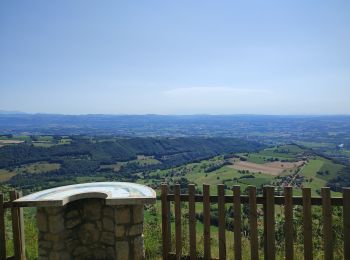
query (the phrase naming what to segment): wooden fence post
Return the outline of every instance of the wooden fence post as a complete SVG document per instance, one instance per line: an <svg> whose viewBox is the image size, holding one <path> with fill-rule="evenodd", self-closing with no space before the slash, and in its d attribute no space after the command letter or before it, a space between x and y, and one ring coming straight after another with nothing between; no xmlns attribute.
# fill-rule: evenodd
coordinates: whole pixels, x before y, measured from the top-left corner
<svg viewBox="0 0 350 260"><path fill-rule="evenodd" d="M167 196L168 194L168 188L167 184L162 184L161 187L162 215L162 229L163 255L163 259L166 260L168 259L169 251L169 244L170 234L167 232L169 231L168 227L169 223L168 206Z"/></svg>
<svg viewBox="0 0 350 260"><path fill-rule="evenodd" d="M14 248L14 255L16 260L21 260L25 259L24 236L23 217L23 213L20 208L12 206L11 210L12 222L13 238ZM14 190L10 192L10 200L11 202L19 198L19 194Z"/></svg>
<svg viewBox="0 0 350 260"><path fill-rule="evenodd" d="M188 187L189 193L189 223L190 249L190 258L191 260L195 260L196 258L196 221L195 202L195 186L194 184L190 184Z"/></svg>
<svg viewBox="0 0 350 260"><path fill-rule="evenodd" d="M302 190L303 204L303 222L304 242L304 258L305 260L309 260L313 259L313 255L312 234L312 224L311 203L311 189L309 188L303 188Z"/></svg>
<svg viewBox="0 0 350 260"><path fill-rule="evenodd" d="M17 210L13 207L11 207L11 212L12 228L13 236L14 252L14 256L16 260L20 260L21 251L19 243L20 239L20 234L19 236L20 230L19 232L20 229L18 223L19 223L18 219L19 217L17 213ZM10 198L11 203L14 199L15 201L17 197L15 189L9 192Z"/></svg>
<svg viewBox="0 0 350 260"><path fill-rule="evenodd" d="M344 235L344 259L346 260L350 260L350 188L343 188L343 215Z"/></svg>
<svg viewBox="0 0 350 260"><path fill-rule="evenodd" d="M0 194L0 260L6 260L6 239L5 234L6 230L5 229L5 214L4 199L4 195L2 194Z"/></svg>
<svg viewBox="0 0 350 260"><path fill-rule="evenodd" d="M167 235L168 233L168 238L167 243L168 241L168 246L169 254L172 250L172 239L171 222L171 215L172 217L171 208L171 202L167 201L167 205L168 219L168 230Z"/></svg>
<svg viewBox="0 0 350 260"><path fill-rule="evenodd" d="M285 222L284 226L285 236L285 259L290 260L294 258L293 211L293 205L302 205L304 245L304 259L309 260L313 259L312 230L312 205L322 205L324 256L325 260L334 258L332 227L332 205L343 206L344 244L344 260L350 260L350 188L343 188L343 198L331 198L330 188L321 188L321 197L311 197L311 188L302 188L302 197L293 197L293 187L284 187L284 196L274 196L275 188L271 186L264 187L262 196L256 196L256 187L248 186L248 196L240 194L240 186L233 186L233 196L225 196L225 185L217 185L218 196L210 196L210 185L203 184L203 196L195 195L195 185L191 184L188 187L188 195L181 194L180 184L174 187L174 194L168 195L168 186L163 184L161 196L162 204L163 259L172 258L170 242L170 234L169 205L171 201L175 201L175 239L176 259L182 259L181 201L189 201L189 226L190 260L197 259L196 244L196 216L195 205L196 201L203 201L204 251L204 259L211 259L211 238L210 234L211 222L211 202L218 204L218 235L219 259L226 259L226 207L226 203L233 203L234 210L233 214L234 228L234 260L242 260L241 223L241 204L249 204L249 218L251 249L251 260L259 259L259 242L257 225L258 221L257 203L264 206L264 259L269 260L274 260L276 256L275 225L275 205L284 205ZM21 238L22 231L19 211L14 215L14 210L19 208L12 208L14 237L15 243L22 240L15 237ZM18 253L18 245L15 244L16 260ZM15 198L12 191L11 200L16 199ZM3 199L0 193L0 206ZM5 203L5 207L12 204ZM24 247L20 250L24 252Z"/></svg>
<svg viewBox="0 0 350 260"><path fill-rule="evenodd" d="M23 208L19 207L17 207L19 218L20 233L21 245L21 250L22 256L21 254L22 259L26 259L25 250L25 242L24 219ZM22 197L22 191L18 191L20 192L17 192L16 197L18 198Z"/></svg>

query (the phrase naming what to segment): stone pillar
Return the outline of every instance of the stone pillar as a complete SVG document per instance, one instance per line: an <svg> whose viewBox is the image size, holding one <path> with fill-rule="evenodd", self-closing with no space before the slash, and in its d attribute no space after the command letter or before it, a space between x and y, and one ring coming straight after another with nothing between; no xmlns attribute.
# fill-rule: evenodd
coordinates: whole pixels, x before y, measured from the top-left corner
<svg viewBox="0 0 350 260"><path fill-rule="evenodd" d="M136 260L145 258L144 250L143 231L143 205L110 206L106 205L104 199L82 199L70 203L62 207L39 207L37 210L37 224L39 231L39 259L61 260L78 259L115 259L119 260L134 259Z"/></svg>

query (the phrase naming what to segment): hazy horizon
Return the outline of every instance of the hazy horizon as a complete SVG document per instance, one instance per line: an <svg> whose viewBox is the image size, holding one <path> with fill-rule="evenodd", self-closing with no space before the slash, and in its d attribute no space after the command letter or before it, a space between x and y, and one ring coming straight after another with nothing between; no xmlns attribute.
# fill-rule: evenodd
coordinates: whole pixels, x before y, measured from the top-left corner
<svg viewBox="0 0 350 260"><path fill-rule="evenodd" d="M256 116L287 117L319 117L326 116L324 117L333 116L350 116L350 114L211 114L207 113L197 114L161 114L157 113L143 114L132 114L112 113L108 114L104 113L84 113L78 114L70 113L54 113L38 112L30 113L32 112L18 111L19 110L12 111L0 109L0 115L18 115L22 114L25 115L51 115L74 116L100 116L98 115L105 116L176 116L231 116Z"/></svg>
<svg viewBox="0 0 350 260"><path fill-rule="evenodd" d="M350 115L350 15L350 1L295 1L291 2L271 1L240 2L236 1L178 1L174 2L154 1L140 2L92 1L83 0L71 1L21 1L0 1L0 109L23 111L29 113L62 114L87 114L134 115L141 114L186 115L210 114L219 115Z"/></svg>

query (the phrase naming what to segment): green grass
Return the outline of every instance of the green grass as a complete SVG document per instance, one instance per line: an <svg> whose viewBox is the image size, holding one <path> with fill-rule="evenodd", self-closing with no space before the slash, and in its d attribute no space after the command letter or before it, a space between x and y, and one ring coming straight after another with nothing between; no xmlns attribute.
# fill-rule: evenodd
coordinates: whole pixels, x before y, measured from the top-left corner
<svg viewBox="0 0 350 260"><path fill-rule="evenodd" d="M39 141L52 142L53 141L53 137L51 136L38 136L37 139Z"/></svg>
<svg viewBox="0 0 350 260"><path fill-rule="evenodd" d="M72 140L69 138L63 138L59 140L58 143L60 145L72 144L71 143Z"/></svg>
<svg viewBox="0 0 350 260"><path fill-rule="evenodd" d="M136 182L148 185L152 183L156 186L166 176L174 182L182 177L187 178L190 183L195 183L201 191L203 183L211 185L210 189L211 195L217 194L217 184L225 183L228 187L225 194L232 194L232 190L229 190L232 185L241 185L241 190L243 194L247 186L252 185L259 186L273 183L275 180L274 176L263 174L254 174L255 178L241 178L248 175L239 172L235 169L225 166L215 171L206 173L205 170L209 166L223 161L222 157L218 156L211 159L195 163L184 165L170 169L153 171L149 175L151 179L140 179ZM303 183L303 186L312 188L312 196L318 195L316 191L325 185L330 176L334 176L343 166L321 157L315 156L309 158L309 162L301 168L300 175L305 177L307 181ZM155 206L147 206L148 210L145 211L145 218L144 233L145 241L146 259L161 259L161 206L159 200ZM304 151L297 146L289 145L275 148L269 148L257 153L252 153L247 157L249 161L257 163L266 163L269 158L278 158L281 160L296 160ZM32 212L26 216L26 234L28 259L35 259L36 252L37 235L35 227L34 213ZM182 223L183 237L182 246L184 254L189 254L188 231L188 221L187 217L188 207L187 203L182 203ZM19 168L34 173L39 173L50 169L52 170L53 165L46 162L25 165ZM213 257L219 257L218 246L218 228L211 225L211 248ZM199 255L203 255L204 250L203 245L203 224L199 221L196 222L197 240L197 250ZM227 258L233 260L233 233L229 231L226 232ZM158 164L160 162L151 157L141 157L130 162L146 165ZM250 245L248 237L244 236L242 241L243 247L243 259L250 259ZM84 182L101 181L106 181L105 177L101 176L87 177L78 177L74 180L78 183ZM302 243L296 241L296 258L303 258L302 251ZM283 216L283 208L276 206L276 220L280 221ZM112 165L105 165L101 167L117 168L127 163L125 162L119 162ZM173 220L171 224L172 234L172 251L174 251L174 232L175 228ZM324 171L329 170L330 175L325 177L317 175L317 171ZM203 203L196 203L196 212L201 213L203 209ZM2 177L12 173L5 170L0 170L0 182ZM284 259L283 251L279 250L276 259ZM301 195L301 189L295 189L294 195ZM258 223L260 230L263 225L261 215ZM318 259L320 252L315 250L315 256ZM243 220L247 225L247 220L245 216ZM11 243L9 239L9 248L11 251ZM211 207L215 210L216 204ZM284 245L278 245L281 249ZM260 250L261 259L263 255ZM159 188L156 193L159 195ZM259 240L263 236L259 236ZM176 173L172 175L169 173Z"/></svg>
<svg viewBox="0 0 350 260"><path fill-rule="evenodd" d="M308 187L312 189L312 195L318 195L316 191L321 189L319 188L326 186L326 181L322 179L317 176L317 172L321 169L324 163L325 162L321 159L315 159L311 160L304 166L300 172L300 175L305 177L306 179L303 184L303 187Z"/></svg>
<svg viewBox="0 0 350 260"><path fill-rule="evenodd" d="M350 150L344 149L340 151L342 152L340 153L344 153L346 155L350 156Z"/></svg>
<svg viewBox="0 0 350 260"><path fill-rule="evenodd" d="M283 145L285 146L281 146L270 148L265 149L260 152L260 154L267 156L277 157L291 159L295 159L295 157L303 153L305 151L299 147L295 145Z"/></svg>
<svg viewBox="0 0 350 260"><path fill-rule="evenodd" d="M272 178L270 177L258 177L254 178L248 178L240 179L239 181L247 185L251 185L259 187L259 186L266 185L270 184Z"/></svg>
<svg viewBox="0 0 350 260"><path fill-rule="evenodd" d="M153 178L158 179L166 175L171 171L177 172L186 172L186 174L172 177L176 183L176 178L185 177L192 183L197 184L197 186L201 191L203 183L211 185L210 191L212 195L217 193L217 189L216 185L223 183L229 187L236 185L241 185L243 191L247 186L251 185L259 187L265 185L273 185L275 183L275 177L270 175L256 173L254 174L255 178L243 178L245 175L230 167L226 166L209 173L204 172L205 166L211 163L219 161L221 157L217 157L210 160L207 160L171 169L172 170L161 170L155 171L150 174ZM312 196L318 196L321 188L325 186L329 178L334 177L336 174L343 166L339 164L335 164L331 161L325 158L317 156L309 157L309 161L301 169L299 173L300 175L305 177L305 181L302 183L303 187L308 187L312 188ZM276 149L280 152L283 151L290 151L291 155L287 153L284 158L290 158L290 160L297 160L304 150L300 149L298 146L290 145L276 148L265 149L262 153L273 155L274 159L276 154ZM266 156L261 156L259 152L255 154L249 154L250 158L251 159L255 160L255 163L265 163ZM331 174L326 177L321 176L316 173L321 170L328 170ZM301 195L301 189L295 188L295 195ZM283 174L283 176L294 173L294 171ZM144 180L143 184L149 184L148 180ZM338 193L332 192L332 195L339 195Z"/></svg>
<svg viewBox="0 0 350 260"><path fill-rule="evenodd" d="M81 183L94 182L102 182L108 180L105 177L101 176L88 176L84 177L77 177L76 179L77 183Z"/></svg>
<svg viewBox="0 0 350 260"><path fill-rule="evenodd" d="M343 166L339 164L335 164L331 161L325 158L319 157L314 158L316 159L311 159L308 164L305 165L302 169L300 173L300 175L306 177L309 181L304 182L304 187L307 187L312 188L313 194L313 195L317 195L317 189L319 192L320 188L321 188L326 186L327 182L327 180L335 176L336 174ZM330 174L329 176L320 176L320 175L316 173L319 171L323 171L325 170L329 170ZM332 195L339 195L339 193L333 192L332 191Z"/></svg>
<svg viewBox="0 0 350 260"><path fill-rule="evenodd" d="M299 144L309 148L333 148L334 146L334 144L328 143L311 142L302 141L298 141L300 142L296 142Z"/></svg>
<svg viewBox="0 0 350 260"><path fill-rule="evenodd" d="M40 162L36 162L38 163L35 163L23 165L12 170L2 169L0 169L0 183L3 182L7 181L12 177L18 174L25 173L25 172L33 174L38 174L52 171L57 170L62 166L58 163Z"/></svg>
<svg viewBox="0 0 350 260"><path fill-rule="evenodd" d="M0 169L0 183L5 182L12 178L12 177L16 175L16 173L11 171L9 171L5 169Z"/></svg>
<svg viewBox="0 0 350 260"><path fill-rule="evenodd" d="M323 162L324 162L322 167L321 167L320 171L324 172L327 171L329 172L329 175L318 175L319 178L323 179L328 181L329 180L335 177L340 170L344 168L344 166L343 165L334 163L330 160L323 158L322 157Z"/></svg>
<svg viewBox="0 0 350 260"><path fill-rule="evenodd" d="M216 185L224 182L229 186L237 184L241 186L242 193L248 185L254 185L259 186L273 182L274 177L266 174L254 174L256 178L240 178L247 175L239 173L238 170L225 166L215 171L208 173L203 172L204 166L220 160L220 158L213 159L181 166L174 169L154 171L153 175L155 179L157 175L164 175L173 170L182 171L186 172L185 176L191 182L197 184L200 189L203 183L210 184L212 189L210 191L212 195L217 194L217 189ZM152 205L145 213L145 221L144 230L146 259L161 259L162 242L161 239L161 204L158 200L154 208L155 212L152 213ZM325 185L326 181L317 177L316 172L323 168L329 170L332 166L331 161L318 157L309 160L309 163L303 167L300 174L304 176L308 179L314 179L311 183L307 182L304 186L309 185L313 190L313 195L316 195L315 190ZM28 259L35 259L37 254L36 244L37 242L37 235L35 226L34 213L32 212L26 218L26 231L27 251ZM188 207L188 203L182 203L182 224L183 236L182 247L184 255L189 253L188 230L188 221L187 217ZM203 244L203 225L200 221L196 221L197 247L198 254L202 256L204 251ZM211 226L211 248L213 257L219 257L218 246L218 228L215 226ZM233 250L234 238L232 231L226 231L227 259L233 259L234 248ZM242 243L243 259L250 259L250 243L248 237L243 237ZM77 177L76 182L105 181L104 177ZM301 244L296 246L296 258L302 258ZM171 224L172 234L172 250L174 253L174 220ZM196 212L201 213L203 209L202 203L196 203ZM284 259L283 250L278 250L276 259ZM276 216L283 213L283 209L276 207ZM262 219L263 218L259 217L259 229L263 226ZM11 240L8 240L9 251L11 252ZM315 258L320 257L320 252L315 252ZM230 190L226 190L226 194L232 194ZM260 257L263 257L262 249L260 249ZM247 218L242 219L247 224ZM212 205L212 209L215 209L216 205ZM284 246L278 245L281 249ZM299 195L297 190L295 195ZM25 167L34 167L33 165L29 166ZM158 195L160 190L157 190Z"/></svg>
<svg viewBox="0 0 350 260"><path fill-rule="evenodd" d="M24 171L35 174L37 173L37 174L45 172L49 172L52 171L57 170L60 168L60 164L58 163L41 162L37 162L32 164L24 165L18 168L16 168L16 171L19 173Z"/></svg>
<svg viewBox="0 0 350 260"><path fill-rule="evenodd" d="M41 147L46 148L54 146L54 145L53 143L45 142L33 142L33 145L36 147Z"/></svg>
<svg viewBox="0 0 350 260"><path fill-rule="evenodd" d="M250 185L254 185L259 186L263 184L268 184L273 180L273 176L265 174L254 174L255 178L240 178L246 176L246 174L239 173L238 170L225 166L217 170L209 173L198 171L187 174L186 176L190 182L197 184L200 189L202 188L202 184L207 184L211 185L210 190L212 194L217 194L217 189L216 185L224 183L229 186L236 185L241 185L244 190L246 186Z"/></svg>
<svg viewBox="0 0 350 260"><path fill-rule="evenodd" d="M182 218L182 255L189 255L189 235L188 212L188 203L182 203L181 212ZM198 220L196 222L196 247L198 256L203 256L204 252L204 241L203 237L204 231L204 224ZM217 258L219 257L218 231L218 227L212 225L210 226L211 248L211 253L212 257ZM226 247L227 259L234 259L234 233L226 229L225 236L226 234ZM242 236L242 259L250 259L250 244L249 235ZM175 225L173 217L171 220L171 252L175 253ZM284 244L276 244L276 259L285 259L284 252ZM263 227L263 216L259 215L258 214L259 244L262 245L263 239L262 231ZM302 244L295 244L295 259L303 259L303 249ZM249 224L247 216L242 215L242 228L247 231L249 230ZM161 227L154 230L145 229L145 239L151 237L151 233L160 232ZM161 217L160 202L157 202L157 216L159 223ZM196 203L196 213L203 212L202 203ZM321 259L323 252L315 250L314 255L315 259ZM263 259L263 248L259 246L259 259ZM283 212L283 207L280 207L280 210L275 212L278 220L282 217L277 214L279 211ZM300 225L297 232L299 237L302 236L301 227ZM172 216L174 216L174 204L172 202L171 207ZM149 220L147 217L145 217L146 224ZM146 258L149 259L160 259L155 257L153 258ZM257 206L261 210L263 206ZM145 242L146 244L150 243L149 241ZM147 248L146 246L146 256L147 254ZM317 229L319 227L313 227ZM227 203L226 207L228 207ZM146 212L145 216L147 216Z"/></svg>
<svg viewBox="0 0 350 260"><path fill-rule="evenodd" d="M267 159L273 158L275 157L267 156L263 156L259 154L248 154L248 156L244 157L248 160L247 161L258 164L263 164L267 162Z"/></svg>
<svg viewBox="0 0 350 260"><path fill-rule="evenodd" d="M0 140L16 140L25 141L29 141L31 140L30 136L14 136L11 138L10 138L6 136L0 136Z"/></svg>
<svg viewBox="0 0 350 260"><path fill-rule="evenodd" d="M153 158L147 157L148 158L133 160L136 162L140 165L142 166L153 165L161 164L162 163L158 160Z"/></svg>
<svg viewBox="0 0 350 260"><path fill-rule="evenodd" d="M101 169L111 169L116 172L120 170L121 167L126 165L129 163L135 163L139 165L140 166L154 165L161 164L161 162L160 161L153 158L147 157L146 158L140 159L131 160L126 162L117 162L114 164L104 165L100 165Z"/></svg>
<svg viewBox="0 0 350 260"><path fill-rule="evenodd" d="M244 157L250 162L259 164L263 164L269 161L269 159L277 159L281 161L294 161L300 159L297 157L303 154L304 150L299 147L295 145L285 145L281 146L269 148L268 148L256 153L243 153L237 154Z"/></svg>

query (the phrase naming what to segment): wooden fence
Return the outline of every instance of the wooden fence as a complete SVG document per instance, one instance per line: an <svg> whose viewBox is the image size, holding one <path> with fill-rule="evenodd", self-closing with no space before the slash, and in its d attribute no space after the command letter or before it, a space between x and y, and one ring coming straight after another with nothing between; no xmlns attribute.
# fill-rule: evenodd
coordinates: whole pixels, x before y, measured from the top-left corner
<svg viewBox="0 0 350 260"><path fill-rule="evenodd" d="M19 192L13 190L9 192L9 201L5 201L5 195L0 193L0 260L12 259L19 260L25 260L25 252L24 229L24 223L23 212L22 208L14 207L12 201L17 199L23 195ZM6 227L5 225L6 209L10 209L11 213L12 230L13 236L14 256L7 256L6 241Z"/></svg>
<svg viewBox="0 0 350 260"><path fill-rule="evenodd" d="M332 206L343 206L344 246L343 259L350 260L350 188L344 188L342 197L331 198L330 188L321 188L321 197L311 197L311 188L303 188L301 197L293 196L293 187L284 187L284 196L275 196L275 187L269 186L263 188L263 196L256 196L256 187L248 187L248 195L241 195L240 186L233 186L232 195L225 195L225 188L223 184L217 186L217 196L210 195L210 185L203 185L203 194L195 194L195 185L188 185L188 194L180 194L180 185L174 185L174 194L169 194L169 187L163 183L161 192L162 208L162 219L163 259L198 259L196 249L196 202L203 203L203 223L204 259L213 259L211 255L210 212L210 203L216 203L218 208L218 233L219 259L227 259L226 239L225 204L231 204L233 208L234 259L242 260L242 234L241 229L242 225L241 204L247 204L249 209L249 234L251 259L255 260L259 259L259 245L257 213L257 205L263 205L264 229L263 243L264 260L274 260L276 256L275 233L275 205L284 205L284 211L285 259L290 260L294 259L293 214L293 205L302 205L303 222L304 250L304 260L313 259L312 224L311 207L315 205L322 206L323 228L323 247L325 260L333 259L332 216ZM189 256L183 256L181 243L182 239L181 206L183 202L188 203L189 229ZM170 202L174 202L175 232L175 253L171 253Z"/></svg>

